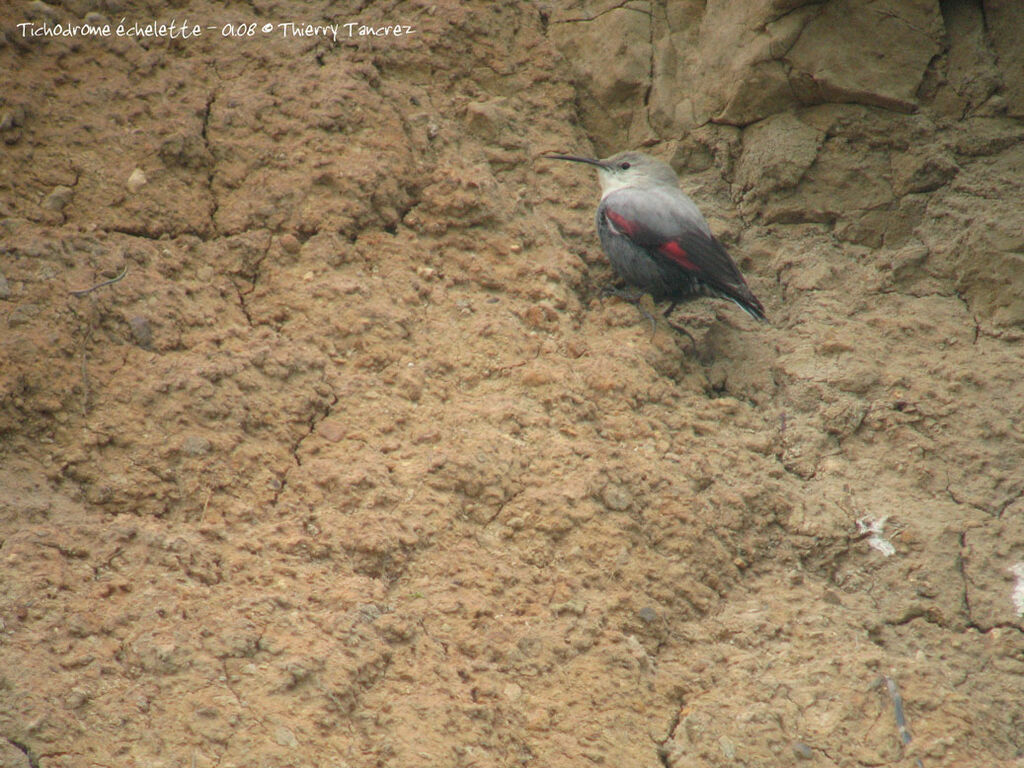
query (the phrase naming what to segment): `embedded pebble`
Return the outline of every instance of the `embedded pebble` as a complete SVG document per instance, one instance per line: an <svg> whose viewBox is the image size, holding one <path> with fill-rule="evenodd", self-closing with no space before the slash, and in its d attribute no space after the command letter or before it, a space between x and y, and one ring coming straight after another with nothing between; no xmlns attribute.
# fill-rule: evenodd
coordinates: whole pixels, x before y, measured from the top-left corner
<svg viewBox="0 0 1024 768"><path fill-rule="evenodd" d="M133 340L139 346L145 348L151 347L153 339L153 334L152 327L148 319L142 316L134 316L128 320Z"/></svg>
<svg viewBox="0 0 1024 768"><path fill-rule="evenodd" d="M126 182L126 187L132 194L136 194L140 189L148 183L148 178L142 169L137 167L132 172L129 176Z"/></svg>
<svg viewBox="0 0 1024 768"><path fill-rule="evenodd" d="M183 440L182 447L182 451L187 454L194 456L204 455L210 451L211 447L210 441L203 437L195 435L190 435Z"/></svg>
<svg viewBox="0 0 1024 768"><path fill-rule="evenodd" d="M42 207L48 210L59 212L63 210L71 201L75 191L70 187L58 184L42 202Z"/></svg>

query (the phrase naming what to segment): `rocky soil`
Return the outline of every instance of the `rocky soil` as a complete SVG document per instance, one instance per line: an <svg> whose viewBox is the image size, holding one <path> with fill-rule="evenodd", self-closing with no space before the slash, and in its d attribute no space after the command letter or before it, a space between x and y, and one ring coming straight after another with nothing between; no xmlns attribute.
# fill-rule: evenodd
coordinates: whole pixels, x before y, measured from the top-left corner
<svg viewBox="0 0 1024 768"><path fill-rule="evenodd" d="M221 2L33 1L0 9L0 590L0 766L335 766L912 766L1024 764L1024 10L1011 0L805 0L541 3L371 2L343 5L276 0L227 9ZM542 159L546 151L604 154L638 147L671 161L765 304L771 323L759 326L729 303L701 299L677 313L696 343L600 292L612 277L592 227L598 187L589 169ZM145 24L186 20L203 28L199 36L145 35ZM31 34L36 29L107 22L111 36ZM342 24L337 34L285 35L306 25ZM411 26L412 35L359 34L391 24Z"/></svg>

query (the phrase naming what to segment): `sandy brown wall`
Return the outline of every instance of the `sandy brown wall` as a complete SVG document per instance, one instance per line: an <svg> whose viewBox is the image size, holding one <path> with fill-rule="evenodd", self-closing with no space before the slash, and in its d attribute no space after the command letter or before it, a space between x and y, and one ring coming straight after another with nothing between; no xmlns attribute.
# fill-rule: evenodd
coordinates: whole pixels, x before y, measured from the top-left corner
<svg viewBox="0 0 1024 768"><path fill-rule="evenodd" d="M716 0L663 3L257 2L228 9L220 2L32 1L0 6L0 766L495 766L582 767L1019 765L1024 749L1024 14L1012 0ZM588 169L541 160L545 151L605 154L640 147L672 163L766 306L771 324L758 326L729 303L701 299L676 314L696 343L600 292L612 277L592 227L598 186ZM902 696L911 742L901 742L889 682ZM82 24L113 26L110 36L45 33ZM409 35L359 33L408 25ZM340 27L286 36L307 24ZM149 36L149 22L180 25Z"/></svg>

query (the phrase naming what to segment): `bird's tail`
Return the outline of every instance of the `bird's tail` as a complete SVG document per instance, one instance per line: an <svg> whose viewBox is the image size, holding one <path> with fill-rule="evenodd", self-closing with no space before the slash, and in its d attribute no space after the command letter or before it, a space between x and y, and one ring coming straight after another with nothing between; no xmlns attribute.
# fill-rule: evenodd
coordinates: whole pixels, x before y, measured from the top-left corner
<svg viewBox="0 0 1024 768"><path fill-rule="evenodd" d="M748 289L745 296L739 297L732 294L727 297L754 319L760 322L767 322L767 318L760 302Z"/></svg>

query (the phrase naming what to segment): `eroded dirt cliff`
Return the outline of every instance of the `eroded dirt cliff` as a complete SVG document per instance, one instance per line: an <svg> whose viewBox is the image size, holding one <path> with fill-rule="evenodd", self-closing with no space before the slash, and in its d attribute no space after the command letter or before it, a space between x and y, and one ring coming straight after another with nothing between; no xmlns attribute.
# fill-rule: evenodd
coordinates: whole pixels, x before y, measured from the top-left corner
<svg viewBox="0 0 1024 768"><path fill-rule="evenodd" d="M256 2L249 6L68 1L4 6L0 135L0 765L436 766L1017 765L1024 754L1024 350L1024 47L1024 15L1016 3L923 0L532 4ZM654 334L633 307L600 296L611 275L592 230L598 185L587 169L541 160L547 150L603 154L637 146L671 161L765 304L772 323L761 327L726 302L698 301L678 313L697 344L663 326ZM198 37L33 35L26 28L126 20L200 23ZM901 742L888 682L901 693L912 741ZM353 25L298 38L282 25ZM411 26L412 35L359 35L389 24ZM227 23L256 25L253 35L224 36Z"/></svg>

